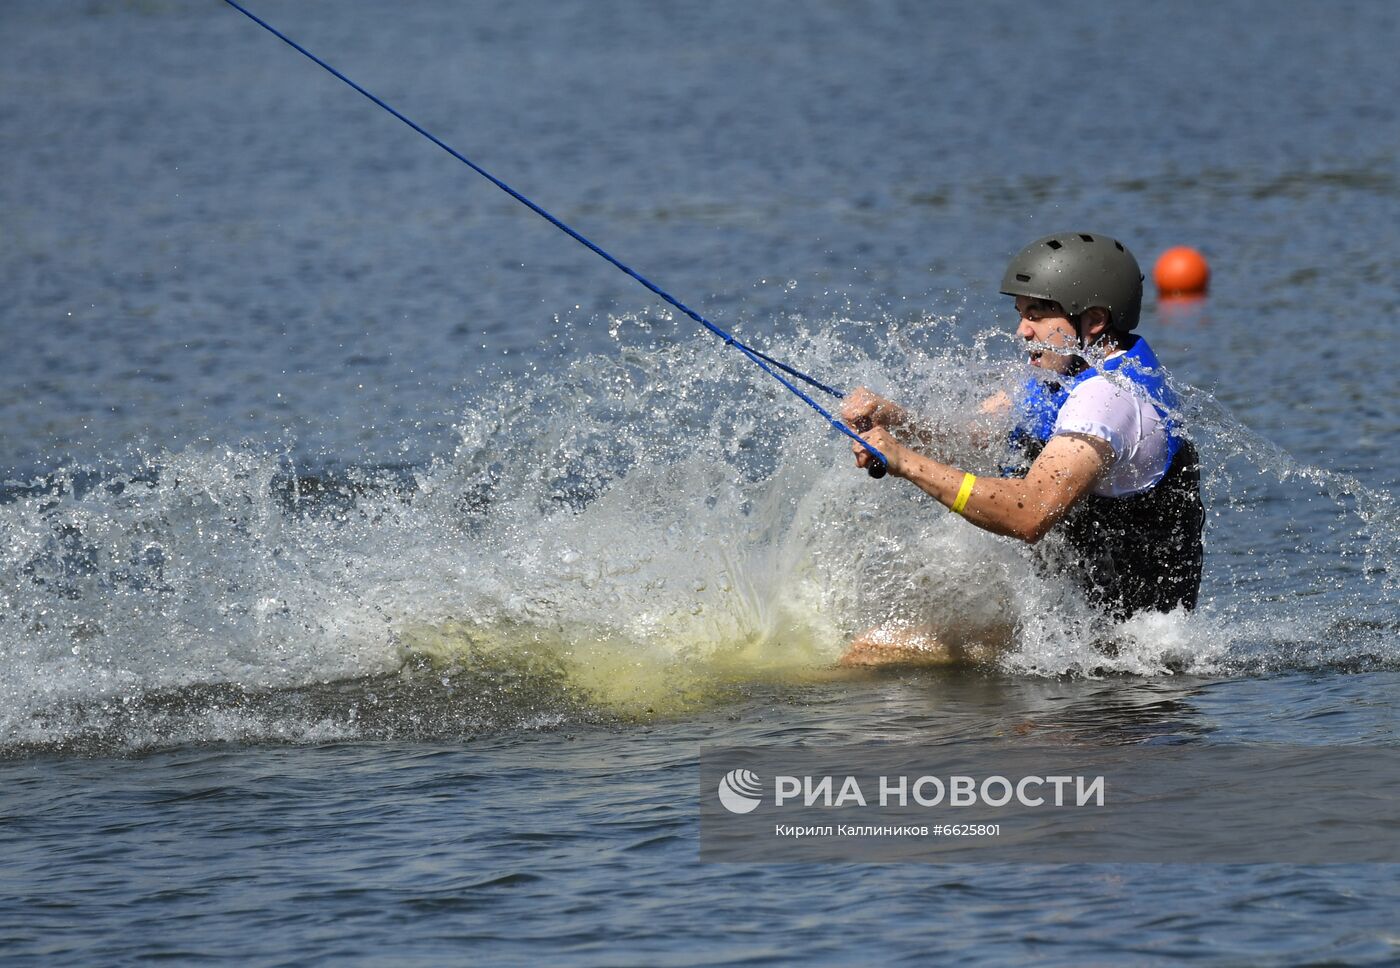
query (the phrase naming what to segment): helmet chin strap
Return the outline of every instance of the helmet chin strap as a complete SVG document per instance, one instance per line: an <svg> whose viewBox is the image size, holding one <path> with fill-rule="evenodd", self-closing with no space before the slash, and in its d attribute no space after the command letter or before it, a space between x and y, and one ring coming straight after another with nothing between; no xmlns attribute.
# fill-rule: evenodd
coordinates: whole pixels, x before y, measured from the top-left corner
<svg viewBox="0 0 1400 968"><path fill-rule="evenodd" d="M1085 338L1082 322L1084 313L1069 317L1074 326L1078 348L1081 352L1088 349ZM1089 362L1079 353L1071 353L1070 357L1071 361L1070 368L1066 375L1072 377L1089 368Z"/></svg>
<svg viewBox="0 0 1400 968"><path fill-rule="evenodd" d="M1087 350L1111 339L1112 329L1106 326L1102 332L1090 342L1086 338L1084 331L1083 320L1087 310L1069 318L1074 326L1080 350ZM1088 368L1088 361L1079 354L1071 354L1074 363L1070 375L1074 375ZM1114 340L1115 348L1122 349Z"/></svg>

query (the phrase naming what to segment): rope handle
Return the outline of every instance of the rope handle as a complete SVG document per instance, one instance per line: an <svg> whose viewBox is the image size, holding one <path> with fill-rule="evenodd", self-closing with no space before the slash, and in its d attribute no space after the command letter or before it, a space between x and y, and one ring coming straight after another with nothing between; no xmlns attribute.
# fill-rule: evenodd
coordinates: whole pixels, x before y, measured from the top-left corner
<svg viewBox="0 0 1400 968"><path fill-rule="evenodd" d="M861 439L861 443L865 445L867 451L874 455L874 459L867 466L867 470L870 477L874 479L879 479L886 476L888 469L887 462L881 453ZM874 425L872 420L869 416L860 418L854 422L853 429L857 432L862 434L871 430Z"/></svg>

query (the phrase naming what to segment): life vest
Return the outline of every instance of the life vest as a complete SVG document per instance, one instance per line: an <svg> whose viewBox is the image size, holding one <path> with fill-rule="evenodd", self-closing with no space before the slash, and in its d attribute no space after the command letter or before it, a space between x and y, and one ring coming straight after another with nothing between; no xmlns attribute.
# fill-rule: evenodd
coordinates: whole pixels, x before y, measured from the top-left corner
<svg viewBox="0 0 1400 968"><path fill-rule="evenodd" d="M1121 498L1087 494L1056 527L1072 551L1069 569L1079 580L1090 600L1120 621L1141 610L1168 611L1178 607L1195 608L1202 571L1204 511L1200 496L1200 468L1195 446L1183 436L1173 415L1178 399L1166 381L1165 372L1145 340L1138 336L1128 350L1057 384L1031 378L1016 402L1016 424L1010 436L1013 460L1007 476L1023 476L1053 434L1056 419L1073 386L1102 373L1117 371L1145 391L1165 421L1168 437L1168 467L1163 477L1148 490Z"/></svg>
<svg viewBox="0 0 1400 968"><path fill-rule="evenodd" d="M1170 466L1183 439L1172 415L1178 407L1178 399L1166 380L1166 373L1145 339L1133 336L1134 342L1127 350L1075 375L1051 383L1034 376L1029 379L1016 400L1016 423L1011 435L1013 450L1038 443L1043 447L1052 435L1059 412L1074 386L1100 374L1120 371L1136 385L1145 390L1165 422L1168 433L1168 462ZM1014 477L1014 470L1023 464L1028 467L1030 461L1017 462L1008 469Z"/></svg>

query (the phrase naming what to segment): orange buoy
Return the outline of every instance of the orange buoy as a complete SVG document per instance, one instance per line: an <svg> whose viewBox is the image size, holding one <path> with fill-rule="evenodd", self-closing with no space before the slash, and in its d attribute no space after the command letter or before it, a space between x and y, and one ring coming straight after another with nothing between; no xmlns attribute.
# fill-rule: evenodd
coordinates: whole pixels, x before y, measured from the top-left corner
<svg viewBox="0 0 1400 968"><path fill-rule="evenodd" d="M1201 253L1191 247L1180 246L1167 249L1157 260L1154 270L1154 280L1161 295L1201 295L1206 291L1209 281L1210 271L1207 261Z"/></svg>

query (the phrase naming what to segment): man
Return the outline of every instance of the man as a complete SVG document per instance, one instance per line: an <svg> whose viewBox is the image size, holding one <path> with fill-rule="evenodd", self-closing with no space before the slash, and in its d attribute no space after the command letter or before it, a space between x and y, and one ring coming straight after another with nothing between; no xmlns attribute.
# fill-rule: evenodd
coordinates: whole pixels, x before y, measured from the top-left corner
<svg viewBox="0 0 1400 968"><path fill-rule="evenodd" d="M1000 291L1016 298L1019 334L1028 344L1030 365L1041 371L1013 398L1001 393L984 404L986 410L1014 409L1015 426L1010 442L1016 466L1007 477L979 477L915 451L895 436L912 428L903 408L861 387L844 400L842 417L888 459L888 474L910 481L977 527L1034 544L1053 531L1064 535L1071 570L1090 602L1118 621L1144 610L1161 611L1195 607L1201 574L1203 513L1196 451L1176 423L1176 399L1151 348L1132 332L1139 321L1143 276L1133 255L1117 240L1093 233L1063 233L1036 240L1011 260ZM949 662L961 659L927 630L884 627L857 638L841 661L846 665L908 661ZM858 467L871 462L869 452L852 443Z"/></svg>

